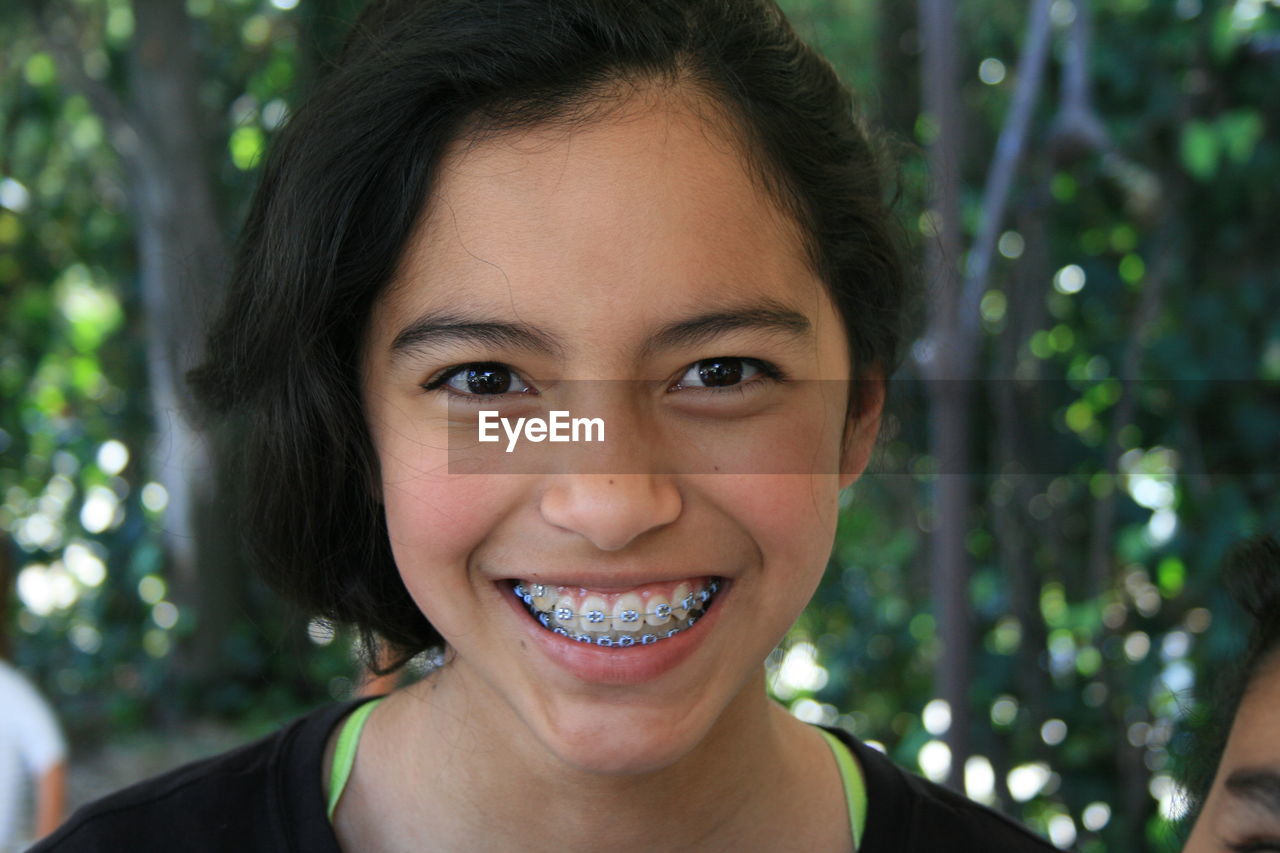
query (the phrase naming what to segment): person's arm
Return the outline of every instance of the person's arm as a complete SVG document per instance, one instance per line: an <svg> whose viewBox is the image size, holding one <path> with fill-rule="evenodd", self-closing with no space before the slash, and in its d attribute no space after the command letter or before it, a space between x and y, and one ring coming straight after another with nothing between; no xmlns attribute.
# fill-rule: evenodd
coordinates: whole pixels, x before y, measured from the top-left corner
<svg viewBox="0 0 1280 853"><path fill-rule="evenodd" d="M36 786L34 831L36 840L52 833L62 822L65 805L66 762L60 760L38 777Z"/></svg>

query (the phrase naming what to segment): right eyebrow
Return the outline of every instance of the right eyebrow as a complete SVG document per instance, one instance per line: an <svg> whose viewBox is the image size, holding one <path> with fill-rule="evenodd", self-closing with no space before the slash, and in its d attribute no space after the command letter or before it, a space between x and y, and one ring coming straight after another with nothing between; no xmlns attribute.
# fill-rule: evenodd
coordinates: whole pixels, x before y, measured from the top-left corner
<svg viewBox="0 0 1280 853"><path fill-rule="evenodd" d="M1224 788L1233 794L1263 807L1275 815L1280 817L1280 771L1260 768L1247 768L1235 771L1224 781Z"/></svg>
<svg viewBox="0 0 1280 853"><path fill-rule="evenodd" d="M712 342L721 335L740 330L755 331L797 339L811 339L813 335L812 325L805 315L773 300L767 300L758 304L716 310L677 321L661 328L645 344L642 351L646 357L662 349L685 346L692 347Z"/></svg>
<svg viewBox="0 0 1280 853"><path fill-rule="evenodd" d="M507 348L527 351L538 354L556 354L562 350L555 341L539 331L524 324L499 322L444 314L430 314L420 317L402 329L389 345L393 358L412 352L423 353L438 348L460 344L476 344L487 347Z"/></svg>

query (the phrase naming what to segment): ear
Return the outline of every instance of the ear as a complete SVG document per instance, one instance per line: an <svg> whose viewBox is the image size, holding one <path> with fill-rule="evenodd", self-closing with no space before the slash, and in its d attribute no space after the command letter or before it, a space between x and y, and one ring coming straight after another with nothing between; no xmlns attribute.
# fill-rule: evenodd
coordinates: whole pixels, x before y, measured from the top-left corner
<svg viewBox="0 0 1280 853"><path fill-rule="evenodd" d="M887 382L881 370L875 369L852 381L850 387L849 415L846 421L842 447L839 484L841 490L850 486L861 476L869 461L879 430L887 388Z"/></svg>

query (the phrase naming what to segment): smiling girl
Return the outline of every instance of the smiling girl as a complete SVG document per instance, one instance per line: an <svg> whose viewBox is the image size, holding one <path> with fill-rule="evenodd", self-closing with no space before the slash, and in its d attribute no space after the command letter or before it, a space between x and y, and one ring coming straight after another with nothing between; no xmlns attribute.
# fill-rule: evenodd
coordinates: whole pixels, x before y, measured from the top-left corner
<svg viewBox="0 0 1280 853"><path fill-rule="evenodd" d="M262 742L125 791L80 813L51 849L156 849L441 850L1047 850L1047 845L995 813L901 771L851 737L802 724L766 696L763 662L811 598L835 537L839 493L862 473L877 433L885 379L898 360L910 290L874 152L833 72L764 0L405 0L373 4L360 18L334 71L293 118L271 153L241 241L229 301L195 381L204 403L242 428L244 528L273 584L317 613L382 638L404 659L436 647L444 662L419 683L379 700L324 708ZM601 443L526 444L512 454L479 441L480 411L526 420L579 411L603 423Z"/></svg>

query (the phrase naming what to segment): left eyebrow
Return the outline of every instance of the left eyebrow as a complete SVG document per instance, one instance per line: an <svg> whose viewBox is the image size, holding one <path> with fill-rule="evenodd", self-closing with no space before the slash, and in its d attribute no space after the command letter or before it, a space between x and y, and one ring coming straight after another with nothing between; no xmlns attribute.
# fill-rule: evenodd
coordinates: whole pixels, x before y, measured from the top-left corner
<svg viewBox="0 0 1280 853"><path fill-rule="evenodd" d="M427 351L448 345L471 344L494 347L504 347L542 354L559 352L559 348L555 341L538 330L523 324L516 324L456 316L431 314L421 317L400 331L389 346L393 357L413 351Z"/></svg>
<svg viewBox="0 0 1280 853"><path fill-rule="evenodd" d="M1233 794L1263 807L1274 814L1280 817L1280 771L1268 769L1242 769L1234 772L1224 781L1224 788Z"/></svg>
<svg viewBox="0 0 1280 853"><path fill-rule="evenodd" d="M647 358L659 350L683 346L695 346L713 341L716 337L732 331L745 330L761 331L801 339L812 339L812 325L806 316L782 304L767 300L756 305L702 314L673 323L658 330L647 340L642 349L642 355Z"/></svg>

